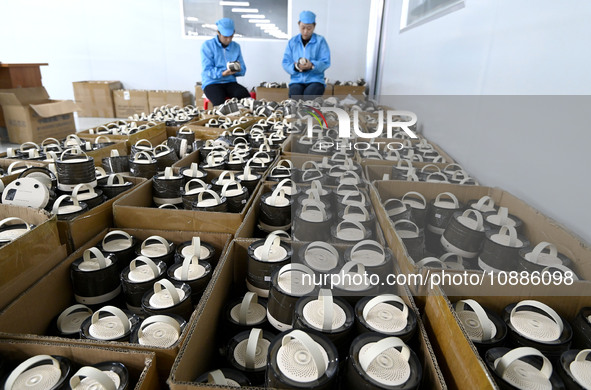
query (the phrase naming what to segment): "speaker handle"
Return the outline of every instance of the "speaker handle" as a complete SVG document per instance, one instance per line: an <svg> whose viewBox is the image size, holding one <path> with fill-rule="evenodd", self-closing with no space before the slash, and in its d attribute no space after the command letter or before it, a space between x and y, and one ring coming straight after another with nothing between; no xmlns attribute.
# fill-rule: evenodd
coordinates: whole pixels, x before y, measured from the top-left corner
<svg viewBox="0 0 591 390"><path fill-rule="evenodd" d="M284 346L292 340L290 339L294 339L301 343L304 347L311 355L317 370L318 375L316 379L320 378L326 372L327 366L321 351L321 346L316 342L310 336L304 332L300 330L293 330L282 338L282 346Z"/></svg>
<svg viewBox="0 0 591 390"><path fill-rule="evenodd" d="M145 256L138 256L129 263L130 270L135 270L137 266L137 262L138 260L142 262L148 266L152 272L153 276L153 278L155 278L159 275L160 271L158 266L149 258Z"/></svg>
<svg viewBox="0 0 591 390"><path fill-rule="evenodd" d="M400 338L396 337L386 337L375 343L365 351L365 353L359 355L359 362L363 370L366 371L371 363L380 355L388 349L393 348L402 347L400 352L405 361L408 361L410 357L410 349L406 345Z"/></svg>
<svg viewBox="0 0 591 390"><path fill-rule="evenodd" d="M423 202L423 209L426 207L427 203L427 202L424 196L418 192L414 191L410 191L406 193L405 193L401 199L404 203L406 197L409 195L414 195L419 197Z"/></svg>
<svg viewBox="0 0 591 390"><path fill-rule="evenodd" d="M318 299L323 305L323 320L322 331L330 331L333 329L334 309L334 302L332 293L330 289L319 289Z"/></svg>
<svg viewBox="0 0 591 390"><path fill-rule="evenodd" d="M178 304L180 301L180 297L176 288L169 280L165 279L162 279L154 283L154 293L158 293L163 290L162 289L162 288L166 289L172 299L174 305Z"/></svg>
<svg viewBox="0 0 591 390"><path fill-rule="evenodd" d="M20 222L25 224L27 232L31 230L31 224L30 226L27 222L20 218L16 217L9 217L1 220L0 221L0 228L5 225L9 222Z"/></svg>
<svg viewBox="0 0 591 390"><path fill-rule="evenodd" d="M59 329L63 328L62 327L62 324L65 318L71 314L75 312L81 311L85 311L89 313L89 315L90 315L94 314L92 310L86 306L81 304L75 304L65 309L58 317L56 322Z"/></svg>
<svg viewBox="0 0 591 390"><path fill-rule="evenodd" d="M151 324L160 322L161 323L165 323L172 326L176 331L179 336L181 332L180 324L175 320L169 316L165 315L154 315L145 319L138 328L137 335L138 335L138 339L142 337L144 328Z"/></svg>
<svg viewBox="0 0 591 390"><path fill-rule="evenodd" d="M106 260L103 254L98 248L94 247L93 247L84 251L83 256L83 262L90 262L91 260L91 254L95 256L94 257L98 263L99 264L99 268L102 269L106 268L107 266Z"/></svg>
<svg viewBox="0 0 591 390"><path fill-rule="evenodd" d="M465 310L465 305L471 308L478 318L479 326L483 333L482 334L481 341L486 341L490 340L493 336L493 331L495 330L495 326L488 316L485 311L482 307L477 301L471 299L461 300L456 302L455 307L456 312L460 312Z"/></svg>
<svg viewBox="0 0 591 390"><path fill-rule="evenodd" d="M262 329L256 328L251 329L247 343L245 358L245 367L248 369L254 369L255 367L256 350L258 345L260 341L263 337L263 333Z"/></svg>
<svg viewBox="0 0 591 390"><path fill-rule="evenodd" d="M553 370L551 362L539 351L537 349L529 347L520 347L512 350L507 353L500 358L496 359L494 363L494 367L497 372L499 376L503 377L505 373L507 368L515 361L523 357L530 356L536 356L542 358L543 362L543 366L539 371L545 378L550 379Z"/></svg>
<svg viewBox="0 0 591 390"><path fill-rule="evenodd" d="M151 236L149 237L143 241L140 247L140 252L143 252L148 242L152 241L156 241L163 245L165 248L167 253L168 253L170 246L168 241L167 240L160 236Z"/></svg>
<svg viewBox="0 0 591 390"><path fill-rule="evenodd" d="M574 272L569 268L563 265L553 265L544 268L541 273L548 271L548 272L552 269L556 269L563 272L571 272L572 274L572 278L574 281L578 281L579 279Z"/></svg>
<svg viewBox="0 0 591 390"><path fill-rule="evenodd" d="M71 388L74 389L81 383L81 377L86 377L92 379L97 382L101 385L102 389L107 390L118 390L114 382L107 374L100 370L94 367L88 366L79 369L70 379L69 383Z"/></svg>
<svg viewBox="0 0 591 390"><path fill-rule="evenodd" d="M453 194L449 192L444 192L439 194L438 194L435 200L434 204L441 202L441 198L444 196L446 196L450 199L452 200L454 208L458 208L459 206L459 202L456 196Z"/></svg>
<svg viewBox="0 0 591 390"><path fill-rule="evenodd" d="M523 300L514 306L510 314L510 322L513 323L512 319L518 308L521 308L527 306L533 307L538 309L542 311L556 323L559 327L561 333L563 332L564 326L562 319L560 317L552 308L541 302L533 300Z"/></svg>
<svg viewBox="0 0 591 390"><path fill-rule="evenodd" d="M122 185L125 183L124 180L123 176L118 173L116 173L108 176L107 181L107 186L112 186L116 183L114 183L115 179L117 179L117 185Z"/></svg>
<svg viewBox="0 0 591 390"><path fill-rule="evenodd" d="M100 309L94 312L91 318L91 324L95 324L98 321L100 312L106 312L111 314L119 319L124 329L124 333L128 333L130 330L130 321L126 314L120 309L116 307L112 306L105 306Z"/></svg>
<svg viewBox="0 0 591 390"><path fill-rule="evenodd" d="M36 364L45 361L50 361L52 366L57 369L61 371L59 361L53 357L49 355L36 355L26 360L17 366L11 373L5 382L4 389L8 390L12 390L15 383L19 376Z"/></svg>

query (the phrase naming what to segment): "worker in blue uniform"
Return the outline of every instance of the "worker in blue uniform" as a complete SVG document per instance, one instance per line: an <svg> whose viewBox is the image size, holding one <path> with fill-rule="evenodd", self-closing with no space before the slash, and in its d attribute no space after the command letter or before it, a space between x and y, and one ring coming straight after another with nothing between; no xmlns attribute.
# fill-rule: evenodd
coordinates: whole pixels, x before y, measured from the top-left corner
<svg viewBox="0 0 591 390"><path fill-rule="evenodd" d="M290 98L304 98L308 99L323 95L325 88L324 72L330 65L330 50L324 37L314 33L316 22L316 15L310 11L302 11L299 18L298 25L300 33L289 40L283 58L282 65L286 72L292 76L289 85L289 94Z"/></svg>
<svg viewBox="0 0 591 390"><path fill-rule="evenodd" d="M236 77L245 75L246 67L241 52L240 45L232 41L235 30L234 20L227 18L222 18L215 23L218 29L217 37L205 41L201 47L202 77L202 88L207 98L216 106L224 103L225 99L234 97L239 98L250 97L248 90L243 86L237 83Z"/></svg>

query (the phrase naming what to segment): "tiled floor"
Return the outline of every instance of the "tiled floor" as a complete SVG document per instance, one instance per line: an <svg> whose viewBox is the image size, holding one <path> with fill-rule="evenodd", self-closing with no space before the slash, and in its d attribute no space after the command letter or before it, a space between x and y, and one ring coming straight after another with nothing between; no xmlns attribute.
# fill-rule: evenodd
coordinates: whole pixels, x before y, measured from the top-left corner
<svg viewBox="0 0 591 390"><path fill-rule="evenodd" d="M118 118L91 118L87 117L79 118L75 113L75 122L77 131L88 129L99 125L106 124ZM19 147L19 145L7 142L0 142L0 152L4 152L10 147ZM3 133L6 134L4 129Z"/></svg>

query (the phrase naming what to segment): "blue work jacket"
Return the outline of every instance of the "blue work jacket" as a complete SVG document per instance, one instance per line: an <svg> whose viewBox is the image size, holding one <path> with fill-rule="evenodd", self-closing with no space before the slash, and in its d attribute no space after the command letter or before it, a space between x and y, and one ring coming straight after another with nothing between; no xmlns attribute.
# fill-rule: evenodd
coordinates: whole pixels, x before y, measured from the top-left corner
<svg viewBox="0 0 591 390"><path fill-rule="evenodd" d="M324 77L325 70L330 67L330 50L326 41L323 36L313 33L309 42L304 48L302 41L301 34L296 35L289 40L283 58L282 65L285 71L291 75L290 84L297 83L311 83L316 82L325 84ZM304 57L310 60L314 66L314 69L308 71L300 72L294 68L294 64L300 57Z"/></svg>
<svg viewBox="0 0 591 390"><path fill-rule="evenodd" d="M245 76L246 68L241 52L240 45L233 41L224 49L217 36L204 42L201 48L202 78L202 89L211 84L216 84L236 82L236 76ZM241 66L241 70L233 75L225 76L221 75L227 68L227 62L233 62L238 61Z"/></svg>

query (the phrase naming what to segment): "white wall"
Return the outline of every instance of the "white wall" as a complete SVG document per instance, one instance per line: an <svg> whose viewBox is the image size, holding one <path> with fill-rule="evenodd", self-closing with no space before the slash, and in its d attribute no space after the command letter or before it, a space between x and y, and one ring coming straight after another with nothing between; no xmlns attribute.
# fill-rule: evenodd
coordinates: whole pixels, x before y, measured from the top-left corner
<svg viewBox="0 0 591 390"><path fill-rule="evenodd" d="M503 188L522 198L591 242L591 207L588 202L591 186L588 158L591 139L588 114L591 101L588 96L555 96L560 95L591 95L591 54L589 50L591 3L583 0L560 2L549 0L466 0L466 8L399 34L401 0L390 0L385 58L380 95L400 95L382 100L392 102L398 107L416 111L427 137L437 143L461 163L484 184ZM496 97L447 97L431 98L403 95L500 95ZM524 95L520 97L506 97L502 95ZM533 97L528 95L555 95Z"/></svg>
<svg viewBox="0 0 591 390"><path fill-rule="evenodd" d="M42 68L43 83L53 98L62 99L73 98L72 82L82 80L121 80L127 89L178 89L194 91L195 82L201 79L200 46L204 39L182 38L180 0L106 0L94 2L75 0L0 0L0 10L3 17L0 26L0 61L7 63L36 62L48 62L50 66ZM332 65L325 75L331 79L354 80L365 75L365 52L369 14L369 2L352 0L333 0L318 2L307 0L292 0L294 35L296 31L298 16L301 10L310 9L318 15L316 32L326 37L332 52ZM257 86L261 81L290 81L280 65L287 41L235 39L240 43L248 70L246 76L238 81L249 87Z"/></svg>

